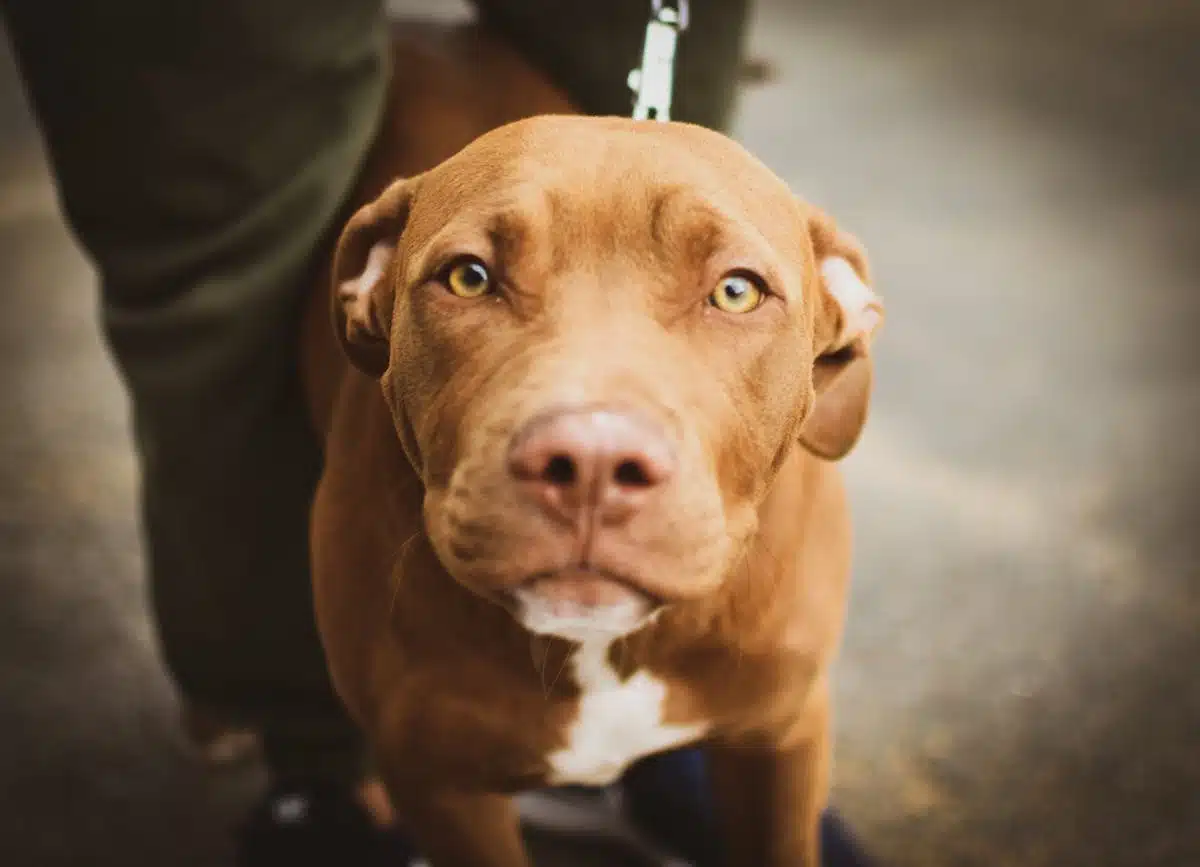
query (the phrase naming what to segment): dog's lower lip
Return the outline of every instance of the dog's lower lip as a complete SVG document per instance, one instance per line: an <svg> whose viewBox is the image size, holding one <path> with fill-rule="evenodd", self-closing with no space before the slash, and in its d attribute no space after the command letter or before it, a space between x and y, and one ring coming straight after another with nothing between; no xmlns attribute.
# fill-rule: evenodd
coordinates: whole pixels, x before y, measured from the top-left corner
<svg viewBox="0 0 1200 867"><path fill-rule="evenodd" d="M625 590L643 598L647 603L656 608L664 604L664 600L648 590L637 581L619 573L584 565L577 565L534 573L526 577L515 589L529 589L541 581L568 580L573 576L602 580L619 586Z"/></svg>

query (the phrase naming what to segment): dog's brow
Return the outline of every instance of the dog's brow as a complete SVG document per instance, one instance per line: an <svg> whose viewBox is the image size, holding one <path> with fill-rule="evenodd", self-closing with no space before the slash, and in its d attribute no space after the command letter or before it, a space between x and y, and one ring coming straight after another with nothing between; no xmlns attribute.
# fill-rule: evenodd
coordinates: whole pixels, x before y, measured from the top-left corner
<svg viewBox="0 0 1200 867"><path fill-rule="evenodd" d="M516 211L502 211L492 217L486 230L496 255L501 261L513 261L520 253L521 247L528 237L530 230L529 220Z"/></svg>
<svg viewBox="0 0 1200 867"><path fill-rule="evenodd" d="M694 261L704 261L716 253L726 241L726 231L727 217L709 203L690 194L683 188L674 186L663 189L655 196L650 209L650 233L655 244L660 247L669 244L684 243L687 257Z"/></svg>
<svg viewBox="0 0 1200 867"><path fill-rule="evenodd" d="M662 245L665 228L664 224L668 217L670 204L680 195L679 187L671 187L659 191L655 196L650 209L650 234L656 244Z"/></svg>

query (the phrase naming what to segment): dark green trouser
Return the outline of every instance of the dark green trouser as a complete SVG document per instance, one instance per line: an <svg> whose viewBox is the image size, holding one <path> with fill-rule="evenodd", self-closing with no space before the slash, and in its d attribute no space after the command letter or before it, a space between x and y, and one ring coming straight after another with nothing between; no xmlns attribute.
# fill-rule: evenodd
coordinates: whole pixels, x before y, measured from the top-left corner
<svg viewBox="0 0 1200 867"><path fill-rule="evenodd" d="M304 279L313 252L331 229L376 126L387 69L386 34L380 0L217 0L171 3L156 0L0 0L25 79L46 139L66 216L100 272L104 331L133 399L154 610L166 661L184 696L261 729L268 759L278 774L359 774L360 742L330 688L313 620L308 579L307 519L320 458L306 419L298 382L295 340ZM591 113L628 113L625 74L638 57L649 2L642 0L486 0L489 21L560 82ZM682 52L675 117L719 127L728 119L747 0L698 1Z"/></svg>

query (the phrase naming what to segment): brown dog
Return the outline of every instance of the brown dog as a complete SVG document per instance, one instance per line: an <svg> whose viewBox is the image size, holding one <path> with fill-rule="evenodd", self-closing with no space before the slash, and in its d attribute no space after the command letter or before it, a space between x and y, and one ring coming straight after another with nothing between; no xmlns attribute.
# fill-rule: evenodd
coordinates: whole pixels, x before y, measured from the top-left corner
<svg viewBox="0 0 1200 867"><path fill-rule="evenodd" d="M318 617L336 687L372 742L401 818L436 867L520 867L527 864L509 794L545 783L609 783L640 756L694 741L708 745L733 865L818 865L816 827L826 796L829 743L829 667L841 629L849 556L849 521L835 461L852 448L865 420L871 380L870 336L882 316L859 246L734 142L690 125L574 117L560 96L511 56L466 30L443 41L400 42L397 62L412 90L396 93L355 214L339 240L331 280L338 341L310 322L306 362L317 422L326 433L327 464L314 509L313 544ZM514 116L549 115L492 129ZM338 342L354 366L338 361Z"/></svg>

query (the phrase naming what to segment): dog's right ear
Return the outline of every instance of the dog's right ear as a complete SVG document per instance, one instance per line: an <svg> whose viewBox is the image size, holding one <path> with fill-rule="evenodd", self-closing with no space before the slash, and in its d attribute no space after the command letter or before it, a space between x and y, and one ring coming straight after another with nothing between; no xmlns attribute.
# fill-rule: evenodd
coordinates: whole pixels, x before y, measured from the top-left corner
<svg viewBox="0 0 1200 867"><path fill-rule="evenodd" d="M345 352L355 366L375 379L381 377L389 365L391 321L394 301L394 276L392 269L395 251L407 220L419 177L395 181L373 202L363 207L351 218L338 241L333 264L333 314L335 330Z"/></svg>

